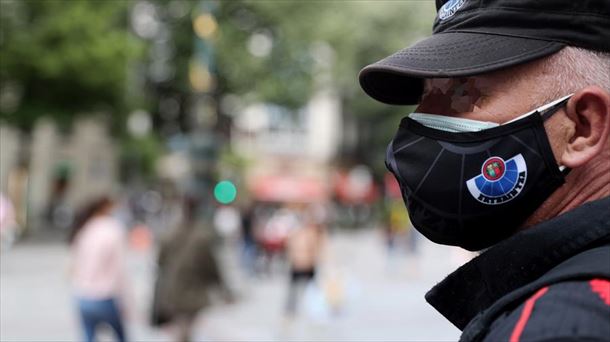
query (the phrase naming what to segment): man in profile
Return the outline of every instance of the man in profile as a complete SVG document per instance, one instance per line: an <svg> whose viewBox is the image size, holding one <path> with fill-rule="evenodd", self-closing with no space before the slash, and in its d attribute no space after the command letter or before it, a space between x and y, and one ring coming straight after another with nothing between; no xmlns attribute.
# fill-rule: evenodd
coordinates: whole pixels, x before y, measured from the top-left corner
<svg viewBox="0 0 610 342"><path fill-rule="evenodd" d="M398 181L414 227L433 242L486 251L450 275L426 295L426 300L462 331L462 339L469 341L564 341L578 339L601 341L610 337L610 0L571 1L567 0L437 0L437 13L432 36L362 69L359 82L367 94L384 103L398 105L418 104L416 110L401 121L399 129L387 148L386 165Z"/></svg>

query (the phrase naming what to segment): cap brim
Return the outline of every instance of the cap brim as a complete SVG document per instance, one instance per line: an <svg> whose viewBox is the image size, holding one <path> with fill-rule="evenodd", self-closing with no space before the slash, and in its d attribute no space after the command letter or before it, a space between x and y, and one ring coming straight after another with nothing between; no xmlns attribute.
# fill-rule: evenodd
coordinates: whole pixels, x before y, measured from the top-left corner
<svg viewBox="0 0 610 342"><path fill-rule="evenodd" d="M554 53L562 49L566 44L549 41L484 33L456 32L445 32L436 34L363 69L359 75L360 84L364 91L373 98L384 103L402 105L415 104L419 101L423 88L422 78L441 78L473 76L528 62Z"/></svg>

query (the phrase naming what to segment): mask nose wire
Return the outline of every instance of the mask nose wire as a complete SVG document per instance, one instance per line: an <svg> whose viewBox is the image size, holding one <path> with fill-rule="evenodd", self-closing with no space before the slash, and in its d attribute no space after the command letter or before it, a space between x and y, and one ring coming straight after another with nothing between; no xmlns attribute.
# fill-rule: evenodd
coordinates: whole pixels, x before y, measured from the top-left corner
<svg viewBox="0 0 610 342"><path fill-rule="evenodd" d="M402 181L402 178L399 173L395 157L394 156L393 146L394 144L394 140L392 140L388 145L387 149L386 150L386 165L387 169L395 175L398 179Z"/></svg>
<svg viewBox="0 0 610 342"><path fill-rule="evenodd" d="M393 140L391 140L386 149L386 154L385 165L388 170L389 171L393 173L394 173L394 169L392 164L394 164L394 158L392 150L393 146Z"/></svg>

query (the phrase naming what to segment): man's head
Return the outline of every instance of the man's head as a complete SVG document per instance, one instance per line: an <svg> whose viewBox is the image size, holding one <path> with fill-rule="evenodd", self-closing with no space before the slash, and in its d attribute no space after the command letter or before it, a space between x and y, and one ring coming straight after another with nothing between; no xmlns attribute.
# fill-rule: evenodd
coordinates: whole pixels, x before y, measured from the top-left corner
<svg viewBox="0 0 610 342"><path fill-rule="evenodd" d="M526 112L569 94L574 94L565 107L544 123L556 162L572 170L565 183L524 225L530 225L557 215L587 201L610 195L610 54L572 47L566 47L555 54L521 65L482 75L460 78L436 78L424 80L424 89L416 111L420 113L429 113L503 124Z"/></svg>
<svg viewBox="0 0 610 342"><path fill-rule="evenodd" d="M530 2L511 0L452 0L438 1L439 13L435 22L435 34L430 38L366 68L361 73L361 84L367 93L380 101L395 104L418 103L416 112L460 119L483 121L503 125L536 108L567 95L574 94L544 124L543 131L550 145L548 155L563 169L571 170L563 186L555 185L542 190L525 189L524 193L540 192L537 196L521 194L519 187L508 184L475 183L473 177L467 185L473 196L497 187L498 197L490 199L495 204L504 204L519 196L538 197L529 206L535 205L520 224L525 227L546 220L585 202L610 195L610 45L610 3L602 0L569 3L562 0L549 0ZM408 207L430 225L432 216L444 217L448 223L454 219L464 232L462 209L464 200L460 199L456 211L428 207L420 194L426 190L423 179L416 187L404 184ZM397 168L414 168L421 152L409 154L414 164L390 167L400 180L401 176ZM431 239L444 243L463 245L450 239L443 242L443 232L428 234ZM572 33L560 25L562 21L575 23ZM501 238L500 234L478 243L479 247ZM462 174L469 159L468 153L462 153ZM526 15L536 12L538 23L527 20ZM512 15L516 17L516 24L502 24ZM437 191L438 197L454 196L448 191ZM391 145L388 156L393 160L396 147ZM443 149L433 162L438 162L446 146L440 143ZM601 18L605 21L592 20L587 23L586 18ZM524 149L536 149L521 142ZM509 45L508 49L502 47L502 39ZM490 211L498 210L498 206L488 207ZM496 140L489 138L489 144L493 145ZM496 158L487 150L489 159ZM526 158L524 163L527 167L531 161ZM519 207L512 201L513 211ZM471 177L463 174L462 181ZM452 35L458 43L452 44ZM451 135L444 143L455 138ZM547 19L545 9L550 9ZM550 161L542 163L549 167ZM460 194L465 186L460 185Z"/></svg>
<svg viewBox="0 0 610 342"><path fill-rule="evenodd" d="M567 46L579 47L587 50L610 53L610 3L606 0L536 0L437 0L438 14L434 22L433 35L364 68L360 74L360 83L365 92L379 101L391 104L416 104L422 89L422 78L451 78L475 76L509 68L555 54Z"/></svg>

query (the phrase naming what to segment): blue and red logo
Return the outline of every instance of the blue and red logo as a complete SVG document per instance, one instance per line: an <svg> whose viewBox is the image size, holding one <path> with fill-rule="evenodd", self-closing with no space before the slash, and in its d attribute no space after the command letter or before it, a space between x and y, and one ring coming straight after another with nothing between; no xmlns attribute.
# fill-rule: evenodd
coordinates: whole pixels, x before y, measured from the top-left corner
<svg viewBox="0 0 610 342"><path fill-rule="evenodd" d="M482 168L482 174L487 180L492 182L498 180L504 176L506 166L504 160L498 157L492 157L485 161Z"/></svg>
<svg viewBox="0 0 610 342"><path fill-rule="evenodd" d="M469 191L473 197L483 204L494 205L505 203L517 197L524 187L527 176L527 168L523 155L519 154L505 161L497 156L491 157L484 161L482 165L480 174L470 179L466 183Z"/></svg>

